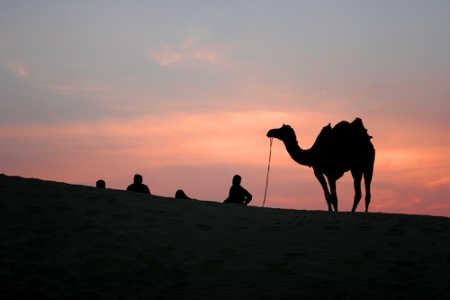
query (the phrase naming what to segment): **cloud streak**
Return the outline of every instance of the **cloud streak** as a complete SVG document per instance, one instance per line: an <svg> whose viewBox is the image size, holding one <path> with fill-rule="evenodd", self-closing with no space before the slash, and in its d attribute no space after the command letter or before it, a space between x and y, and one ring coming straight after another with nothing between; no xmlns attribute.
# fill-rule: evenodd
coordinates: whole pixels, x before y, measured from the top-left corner
<svg viewBox="0 0 450 300"><path fill-rule="evenodd" d="M57 93L64 94L72 95L76 93L77 92L97 92L106 91L110 89L110 87L105 85L84 85L82 84L78 85L74 84L60 85L42 84L38 84L39 88L44 89L50 90Z"/></svg>

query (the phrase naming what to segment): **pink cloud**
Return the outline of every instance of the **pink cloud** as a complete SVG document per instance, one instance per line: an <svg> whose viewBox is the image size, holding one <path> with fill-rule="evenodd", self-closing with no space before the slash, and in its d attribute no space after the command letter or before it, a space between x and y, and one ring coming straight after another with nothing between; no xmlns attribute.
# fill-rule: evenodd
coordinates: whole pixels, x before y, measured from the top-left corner
<svg viewBox="0 0 450 300"><path fill-rule="evenodd" d="M221 65L226 63L223 54L224 50L217 50L217 47L207 45L202 41L201 36L194 36L186 39L178 45L172 45L170 46L166 44L159 48L152 48L149 52L150 56L163 66L166 66L175 63L185 63L195 61L205 61L212 64Z"/></svg>
<svg viewBox="0 0 450 300"><path fill-rule="evenodd" d="M193 61L206 61L213 64L223 64L224 60L220 56L220 52L205 48L197 49L183 49L180 51L175 51L171 50L166 45L159 50L150 50L150 55L159 63L164 66L171 65L169 64Z"/></svg>
<svg viewBox="0 0 450 300"><path fill-rule="evenodd" d="M11 62L7 64L7 67L15 76L20 77L27 77L28 73L27 69L21 62L15 61L17 62Z"/></svg>
<svg viewBox="0 0 450 300"><path fill-rule="evenodd" d="M169 49L170 48L166 45L161 48L162 49L156 50L153 49L149 51L149 54L158 62L162 65L165 66L179 61L183 59L186 55L180 52L176 52Z"/></svg>

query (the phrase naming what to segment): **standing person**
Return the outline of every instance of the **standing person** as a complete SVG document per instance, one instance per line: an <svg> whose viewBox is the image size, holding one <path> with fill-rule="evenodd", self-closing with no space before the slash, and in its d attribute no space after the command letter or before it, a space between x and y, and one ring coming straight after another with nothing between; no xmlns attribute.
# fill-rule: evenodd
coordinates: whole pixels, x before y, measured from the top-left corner
<svg viewBox="0 0 450 300"><path fill-rule="evenodd" d="M141 193L151 194L149 189L146 184L142 184L143 179L141 175L137 174L135 175L134 176L134 183L130 185L127 187L127 191L131 191Z"/></svg>
<svg viewBox="0 0 450 300"><path fill-rule="evenodd" d="M234 203L246 205L252 200L252 195L244 188L240 185L242 179L240 175L235 175L232 181L232 185L229 192L229 197L222 203Z"/></svg>

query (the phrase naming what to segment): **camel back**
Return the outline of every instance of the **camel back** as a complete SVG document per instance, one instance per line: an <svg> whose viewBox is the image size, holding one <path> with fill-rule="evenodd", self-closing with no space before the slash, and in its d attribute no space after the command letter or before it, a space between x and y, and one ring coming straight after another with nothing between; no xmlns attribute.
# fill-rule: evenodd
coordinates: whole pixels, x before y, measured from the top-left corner
<svg viewBox="0 0 450 300"><path fill-rule="evenodd" d="M312 148L314 150L320 153L328 152L333 152L337 154L341 153L342 154L355 146L370 142L371 136L369 136L360 118L357 118L352 122L343 121L337 124L332 128L330 124L324 127L318 136Z"/></svg>

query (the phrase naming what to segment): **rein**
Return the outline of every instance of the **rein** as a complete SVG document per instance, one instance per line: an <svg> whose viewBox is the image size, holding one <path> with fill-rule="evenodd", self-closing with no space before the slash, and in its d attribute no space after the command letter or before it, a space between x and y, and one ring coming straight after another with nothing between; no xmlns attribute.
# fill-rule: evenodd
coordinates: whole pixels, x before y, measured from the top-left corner
<svg viewBox="0 0 450 300"><path fill-rule="evenodd" d="M270 147L269 156L268 167L267 171L266 182L264 196L262 207L264 207L265 202L266 200L268 184L269 175L270 165L271 157L272 147L273 137L270 137Z"/></svg>

